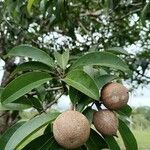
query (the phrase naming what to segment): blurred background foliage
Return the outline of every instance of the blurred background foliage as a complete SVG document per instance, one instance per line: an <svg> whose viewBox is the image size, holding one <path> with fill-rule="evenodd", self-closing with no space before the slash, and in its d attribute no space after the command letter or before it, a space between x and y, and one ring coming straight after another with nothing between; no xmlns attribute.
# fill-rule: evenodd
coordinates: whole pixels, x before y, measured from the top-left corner
<svg viewBox="0 0 150 150"><path fill-rule="evenodd" d="M150 38L149 27L150 29L149 15L150 15L148 2L147 4L145 0L102 0L96 1L84 0L67 0L69 1L61 0L22 0L24 1L16 0L6 0L0 2L0 53L2 58L6 63L4 69L8 71L13 70L13 66L11 62L9 63L3 56L13 47L20 44L29 44L41 48L46 51L51 55L53 51L62 51L65 49L69 49L73 59L85 52L90 51L95 51L106 50L113 47L119 47L128 50L130 49L131 55L124 57L133 72L134 75L126 78L132 83L133 89L139 85L149 84L150 78L147 74L149 67L150 53L149 48Z"/></svg>

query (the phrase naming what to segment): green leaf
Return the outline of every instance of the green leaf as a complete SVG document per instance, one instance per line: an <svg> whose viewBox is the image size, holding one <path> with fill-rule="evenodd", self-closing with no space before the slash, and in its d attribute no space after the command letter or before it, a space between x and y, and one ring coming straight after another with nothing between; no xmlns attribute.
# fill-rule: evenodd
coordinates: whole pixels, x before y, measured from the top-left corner
<svg viewBox="0 0 150 150"><path fill-rule="evenodd" d="M4 105L0 103L0 110L22 110L27 109L32 107L32 105L29 99L25 97L20 97L20 98L16 100L11 103L8 103Z"/></svg>
<svg viewBox="0 0 150 150"><path fill-rule="evenodd" d="M38 99L39 97L40 101L44 101L47 93L45 87L42 85L37 88L36 88Z"/></svg>
<svg viewBox="0 0 150 150"><path fill-rule="evenodd" d="M89 120L90 124L92 124L93 118L93 113L96 111L94 110L90 107L87 107L82 113L85 115L88 120Z"/></svg>
<svg viewBox="0 0 150 150"><path fill-rule="evenodd" d="M26 139L30 138L30 136L34 134L34 133L42 128L47 124L54 120L59 114L55 112L56 113L49 112L47 113L45 113L30 120L23 125L19 128L18 129L10 138L7 144L6 145L5 150L10 150L15 149L21 145Z"/></svg>
<svg viewBox="0 0 150 150"><path fill-rule="evenodd" d="M70 87L69 94L71 101L76 107L76 110L80 112L82 112L87 105L92 102L93 102L93 99L89 97L81 92L72 87Z"/></svg>
<svg viewBox="0 0 150 150"><path fill-rule="evenodd" d="M102 69L96 69L90 66L86 66L85 68L84 66L84 70L89 76L90 74L90 76L95 82L99 89L101 89L104 85L113 80L119 78L117 76L113 75L107 74L107 72L106 72Z"/></svg>
<svg viewBox="0 0 150 150"><path fill-rule="evenodd" d="M117 142L113 136L103 136L106 142L107 143L110 150L121 150Z"/></svg>
<svg viewBox="0 0 150 150"><path fill-rule="evenodd" d="M150 0L145 6L142 11L141 16L141 21L143 26L147 25L145 23L145 22L147 14L150 12Z"/></svg>
<svg viewBox="0 0 150 150"><path fill-rule="evenodd" d="M35 0L28 0L27 6L27 10L29 14L31 14L31 10L32 6L33 5Z"/></svg>
<svg viewBox="0 0 150 150"><path fill-rule="evenodd" d="M68 63L69 57L69 51L68 50L66 51L62 54L61 54L57 52L54 53L54 55L58 65L64 70L65 70Z"/></svg>
<svg viewBox="0 0 150 150"><path fill-rule="evenodd" d="M100 90L105 84L106 84L112 81L113 80L119 78L117 76L111 75L106 75L98 76L100 75L95 75L95 79L94 77L95 82Z"/></svg>
<svg viewBox="0 0 150 150"><path fill-rule="evenodd" d="M39 113L44 110L43 109L41 102L40 104L40 100L34 97L31 97L30 100L34 108L37 109L37 110Z"/></svg>
<svg viewBox="0 0 150 150"><path fill-rule="evenodd" d="M109 67L120 70L125 72L129 70L129 69L126 63L121 59L115 55L111 53L107 52L93 52L89 53L81 57L75 62L71 68L73 69L79 66L97 65Z"/></svg>
<svg viewBox="0 0 150 150"><path fill-rule="evenodd" d="M16 73L25 71L38 70L44 71L47 72L51 72L51 67L50 67L47 65L40 62L32 61L27 62L23 63L16 67L16 68L11 74L11 76L14 76Z"/></svg>
<svg viewBox="0 0 150 150"><path fill-rule="evenodd" d="M7 143L10 138L14 133L17 129L25 123L25 121L21 121L23 122L19 122L10 127L0 138L0 150L4 150Z"/></svg>
<svg viewBox="0 0 150 150"><path fill-rule="evenodd" d="M108 52L110 52L116 54L120 54L129 55L129 53L124 49L120 47L112 47L105 50Z"/></svg>
<svg viewBox="0 0 150 150"><path fill-rule="evenodd" d="M124 142L126 149L127 150L138 150L138 147L137 142L133 134L127 125L120 119L119 120L119 131Z"/></svg>
<svg viewBox="0 0 150 150"><path fill-rule="evenodd" d="M48 133L43 135L42 135L33 140L22 149L23 150L41 150L45 145L50 144L51 144L50 140L51 141L53 137L53 134L52 133Z"/></svg>
<svg viewBox="0 0 150 150"><path fill-rule="evenodd" d="M125 106L116 111L118 114L125 116L130 117L132 113L132 108L128 105Z"/></svg>
<svg viewBox="0 0 150 150"><path fill-rule="evenodd" d="M30 91L35 88L50 80L51 80L51 78L49 74L42 72L31 72L24 74L18 77L9 83L5 88L2 94L1 99L2 103L5 104L15 101L17 99Z"/></svg>
<svg viewBox="0 0 150 150"><path fill-rule="evenodd" d="M95 130L91 129L90 136L87 142L86 143L87 148L88 146L88 150L98 150L106 148L108 148L108 146L104 139L98 134Z"/></svg>
<svg viewBox="0 0 150 150"><path fill-rule="evenodd" d="M70 86L69 89L69 95L70 99L73 104L77 104L80 100L80 92L74 88Z"/></svg>
<svg viewBox="0 0 150 150"><path fill-rule="evenodd" d="M81 70L76 70L69 72L65 79L62 80L64 81L69 85L80 91L86 95L96 100L99 100L99 92L98 88L95 83L94 81L88 74Z"/></svg>
<svg viewBox="0 0 150 150"><path fill-rule="evenodd" d="M7 56L17 56L28 57L43 63L49 66L53 66L53 60L48 54L41 50L37 48L27 45L20 45L18 46L17 46L13 48L8 52Z"/></svg>

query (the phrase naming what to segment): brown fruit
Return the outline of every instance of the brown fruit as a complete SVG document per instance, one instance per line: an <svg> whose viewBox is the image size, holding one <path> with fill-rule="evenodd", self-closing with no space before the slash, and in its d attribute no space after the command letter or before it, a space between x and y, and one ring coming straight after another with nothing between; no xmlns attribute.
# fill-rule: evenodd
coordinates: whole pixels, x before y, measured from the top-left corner
<svg viewBox="0 0 150 150"><path fill-rule="evenodd" d="M110 83L105 86L104 87L101 92L101 99L103 102L104 106L108 108L109 109L115 110L119 109L124 106L127 105L128 100L129 98L129 94L128 89L121 84L119 83Z"/></svg>
<svg viewBox="0 0 150 150"><path fill-rule="evenodd" d="M76 111L66 111L58 116L54 122L53 127L53 132L55 140L63 147L68 149L72 149L77 148L84 144L88 139L90 134L90 126L89 122L85 116L81 113Z"/></svg>
<svg viewBox="0 0 150 150"><path fill-rule="evenodd" d="M93 123L98 132L102 134L103 135L107 135L109 136L116 135L118 127L118 119L115 113L109 110L105 109L104 110L100 110L94 113L93 118Z"/></svg>

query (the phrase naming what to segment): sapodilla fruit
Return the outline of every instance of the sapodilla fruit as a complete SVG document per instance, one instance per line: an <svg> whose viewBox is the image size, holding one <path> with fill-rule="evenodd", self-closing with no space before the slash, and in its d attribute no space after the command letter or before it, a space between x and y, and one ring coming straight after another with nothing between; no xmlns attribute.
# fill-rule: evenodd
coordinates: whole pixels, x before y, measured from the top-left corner
<svg viewBox="0 0 150 150"><path fill-rule="evenodd" d="M93 123L98 132L102 134L102 135L115 136L117 134L118 124L118 119L115 113L107 109L103 109L105 110L100 110L94 113L93 118Z"/></svg>
<svg viewBox="0 0 150 150"><path fill-rule="evenodd" d="M85 116L81 113L76 111L70 110L59 115L54 122L53 127L53 132L55 140L63 147L68 149L72 149L77 148L84 144L88 139L90 134L90 126L89 122Z"/></svg>
<svg viewBox="0 0 150 150"><path fill-rule="evenodd" d="M109 108L107 109L115 110L119 109L124 106L127 105L128 100L129 98L129 94L128 89L121 84L119 83L112 83L114 82L110 83L104 86L101 92L101 99L105 107Z"/></svg>

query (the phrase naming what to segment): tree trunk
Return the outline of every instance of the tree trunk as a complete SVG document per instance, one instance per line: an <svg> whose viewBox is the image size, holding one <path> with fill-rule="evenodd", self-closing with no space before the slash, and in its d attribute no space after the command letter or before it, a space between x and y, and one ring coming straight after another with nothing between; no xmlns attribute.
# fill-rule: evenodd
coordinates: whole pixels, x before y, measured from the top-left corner
<svg viewBox="0 0 150 150"><path fill-rule="evenodd" d="M14 60L16 59L12 58L14 59L5 59L4 62L5 60L4 72L1 84L1 87L4 87L9 81L9 76L11 72L14 67L15 63L14 65ZM8 127L11 121L12 121L11 116L9 111L0 111L0 134L4 133L5 131ZM2 59L4 54L5 55L6 54L5 47L5 41L4 37L5 37L3 34L3 32L0 33L1 34L0 41L0 55Z"/></svg>

